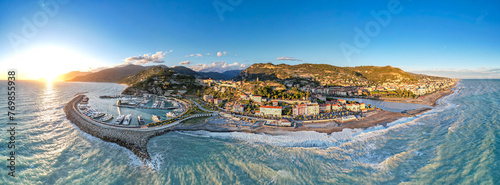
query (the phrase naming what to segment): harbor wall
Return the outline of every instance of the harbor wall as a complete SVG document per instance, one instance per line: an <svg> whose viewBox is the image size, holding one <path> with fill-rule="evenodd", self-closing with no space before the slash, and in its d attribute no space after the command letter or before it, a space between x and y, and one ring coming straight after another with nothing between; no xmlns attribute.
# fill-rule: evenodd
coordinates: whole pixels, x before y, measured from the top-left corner
<svg viewBox="0 0 500 185"><path fill-rule="evenodd" d="M84 95L79 95L65 105L64 109L67 119L80 128L84 132L108 142L112 142L131 150L134 154L144 159L150 159L150 155L147 151L147 146L148 140L152 137L162 134L171 130L172 129L168 129L145 131L137 131L115 128L108 126L102 126L98 123L86 117L77 110L77 104L83 99Z"/></svg>

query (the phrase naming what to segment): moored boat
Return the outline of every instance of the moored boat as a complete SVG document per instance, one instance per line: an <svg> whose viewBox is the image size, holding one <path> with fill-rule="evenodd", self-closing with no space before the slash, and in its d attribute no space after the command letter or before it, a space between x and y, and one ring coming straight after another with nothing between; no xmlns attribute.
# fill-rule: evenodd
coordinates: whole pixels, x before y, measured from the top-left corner
<svg viewBox="0 0 500 185"><path fill-rule="evenodd" d="M126 115L122 115L118 116L115 122L115 124L120 124L123 120L125 116Z"/></svg>
<svg viewBox="0 0 500 185"><path fill-rule="evenodd" d="M145 125L145 122L142 115L139 115L138 118L138 124L141 125Z"/></svg>
<svg viewBox="0 0 500 185"><path fill-rule="evenodd" d="M153 121L157 122L161 122L162 121L160 117L156 115L153 115L152 117Z"/></svg>
<svg viewBox="0 0 500 185"><path fill-rule="evenodd" d="M113 115L105 113L107 114L103 115L105 116L103 117L98 121L105 122L106 122L112 119L113 117Z"/></svg>
<svg viewBox="0 0 500 185"><path fill-rule="evenodd" d="M129 125L132 120L131 114L127 114L125 117L124 121L123 122L124 125Z"/></svg>

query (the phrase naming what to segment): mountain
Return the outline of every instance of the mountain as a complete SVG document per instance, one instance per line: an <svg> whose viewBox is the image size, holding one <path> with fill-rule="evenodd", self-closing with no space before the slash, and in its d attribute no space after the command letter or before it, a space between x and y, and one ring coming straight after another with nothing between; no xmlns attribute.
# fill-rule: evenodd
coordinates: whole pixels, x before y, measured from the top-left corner
<svg viewBox="0 0 500 185"><path fill-rule="evenodd" d="M170 68L163 66L154 66L147 69L143 70L134 75L127 77L119 82L129 85L121 94L137 94L148 93L160 95L164 95L166 92L171 93L183 92L187 94L194 94L199 90L203 88L203 86L197 82L195 77L191 75L185 75L177 73L174 68Z"/></svg>
<svg viewBox="0 0 500 185"><path fill-rule="evenodd" d="M78 76L73 78L67 81L73 81L94 82L113 82L115 83L120 81L124 79L129 76L134 75L143 70L151 67L153 66L148 66L146 67L138 65L127 65L125 66L117 67L106 69L93 73L88 74L83 76Z"/></svg>
<svg viewBox="0 0 500 185"><path fill-rule="evenodd" d="M417 82L423 77L415 74L407 73L401 69L389 66L380 67L376 66L339 67L326 64L305 64L291 65L283 64L275 65L271 63L257 63L240 72L240 74L234 79L239 80L247 79L248 80L269 80L287 83L299 82L303 84L312 83L333 86L361 86L381 84L385 82L391 82L408 83Z"/></svg>
<svg viewBox="0 0 500 185"><path fill-rule="evenodd" d="M226 80L231 79L237 76L238 76L241 71L242 70L232 70L221 73L217 72L198 72L186 67L182 66L177 66L170 68L180 74L187 75L195 76L197 78L209 78L217 80Z"/></svg>
<svg viewBox="0 0 500 185"><path fill-rule="evenodd" d="M61 75L56 78L58 80L66 81L79 76L84 76L89 74L92 72L85 72L75 71L71 71L71 72Z"/></svg>

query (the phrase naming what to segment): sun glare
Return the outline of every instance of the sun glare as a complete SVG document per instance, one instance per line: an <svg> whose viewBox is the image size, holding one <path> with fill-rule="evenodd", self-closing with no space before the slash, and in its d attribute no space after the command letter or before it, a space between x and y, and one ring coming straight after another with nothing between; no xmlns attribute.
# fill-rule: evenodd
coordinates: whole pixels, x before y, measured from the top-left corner
<svg viewBox="0 0 500 185"><path fill-rule="evenodd" d="M18 71L20 73L28 79L42 80L49 82L55 81L59 75L76 70L88 69L89 67L102 66L103 64L77 52L65 48L52 46L48 46L44 47L41 47L29 50L18 55L9 60Z"/></svg>

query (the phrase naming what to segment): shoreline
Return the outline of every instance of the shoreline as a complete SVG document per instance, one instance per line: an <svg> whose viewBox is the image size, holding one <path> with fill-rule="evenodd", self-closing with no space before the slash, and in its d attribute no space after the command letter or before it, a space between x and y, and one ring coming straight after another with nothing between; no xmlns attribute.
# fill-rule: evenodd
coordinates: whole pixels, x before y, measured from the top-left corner
<svg viewBox="0 0 500 185"><path fill-rule="evenodd" d="M243 125L230 125L226 124L230 119L224 119L226 123L218 123L214 125L208 121L216 116L209 117L198 123L189 125L181 122L178 124L167 127L159 128L153 128L145 130L126 130L115 128L104 127L94 121L87 118L77 110L76 105L83 99L83 95L78 95L65 105L63 109L68 120L85 132L104 141L116 143L130 150L145 162L151 159L147 149L148 141L153 137L162 135L171 131L198 131L203 130L213 132L236 132L259 133L274 135L279 135L297 131L312 131L330 134L334 132L339 132L346 128L355 129L364 129L380 125L386 126L386 124L397 120L404 117L413 117L424 113L433 109L429 108L424 108L404 111L400 113L377 109L366 113L366 116L354 121L350 121L343 123L339 123L334 121L330 121L325 123L309 123L307 124L299 123L297 127L278 127L259 125L255 126ZM434 106L438 100L447 95L453 93L452 88L442 93L439 93L432 98Z"/></svg>
<svg viewBox="0 0 500 185"><path fill-rule="evenodd" d="M355 129L364 129L379 125L387 126L386 124L405 117L413 117L424 113L433 109L427 108L423 108L421 109L411 110L406 113L400 113L382 110L378 109L368 113L369 115L358 120L345 122L346 123L340 123L332 121L320 123L297 124L300 126L296 127L285 127L263 126L261 125L257 127L234 125L227 124L229 120L225 119L226 123L213 124L208 121L209 118L199 123L187 125L188 124L181 124L172 129L175 131L197 131L201 130L213 132L236 132L259 133L274 135L284 134L289 132L304 131L312 131L330 134L334 132L339 132L346 128Z"/></svg>

